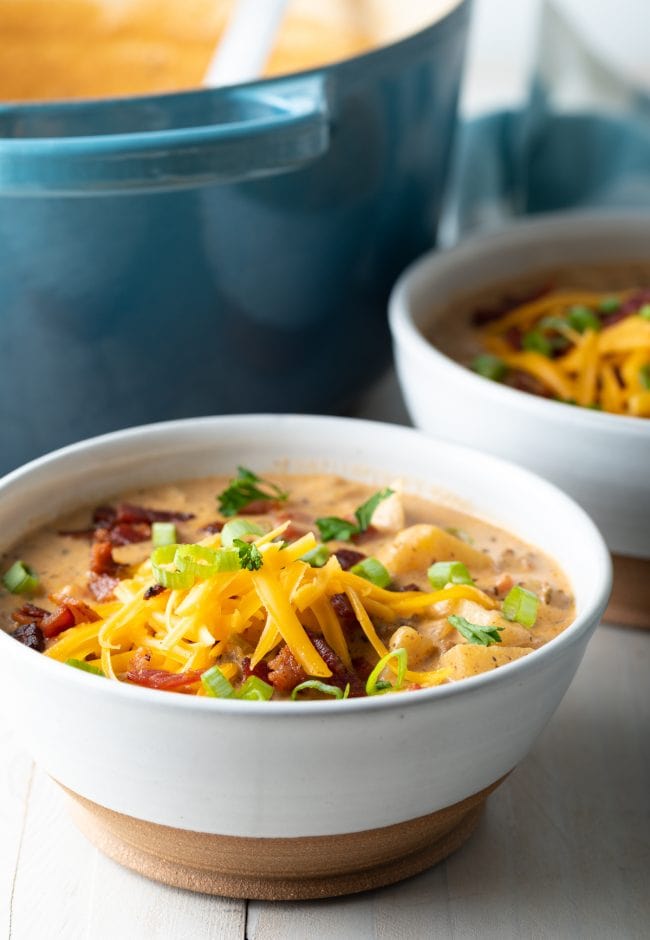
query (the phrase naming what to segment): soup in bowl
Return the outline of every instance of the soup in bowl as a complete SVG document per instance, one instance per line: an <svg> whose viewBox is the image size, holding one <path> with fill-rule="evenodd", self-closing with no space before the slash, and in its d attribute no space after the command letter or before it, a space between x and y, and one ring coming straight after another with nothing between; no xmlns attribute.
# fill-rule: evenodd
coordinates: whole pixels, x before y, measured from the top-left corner
<svg viewBox="0 0 650 940"><path fill-rule="evenodd" d="M20 562L31 581L2 599L5 631L0 634L0 671L3 702L25 744L52 777L70 793L80 827L112 857L154 878L196 890L250 897L318 897L361 890L398 880L444 858L470 835L486 797L525 755L565 693L608 598L610 574L607 550L589 518L563 494L525 471L469 450L436 442L412 430L352 420L293 416L250 416L190 420L126 431L71 446L13 472L0 483L0 514L5 575ZM16 626L43 634L45 656L16 639ZM11 616L30 603L46 612L25 611L22 623ZM127 569L93 570L98 559Z"/></svg>

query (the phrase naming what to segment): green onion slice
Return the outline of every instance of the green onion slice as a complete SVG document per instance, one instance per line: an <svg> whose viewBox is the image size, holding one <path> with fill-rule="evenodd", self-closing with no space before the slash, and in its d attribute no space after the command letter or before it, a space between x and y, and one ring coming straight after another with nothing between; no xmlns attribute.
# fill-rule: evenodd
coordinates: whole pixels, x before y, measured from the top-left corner
<svg viewBox="0 0 650 940"><path fill-rule="evenodd" d="M274 687L253 674L246 679L237 692L236 697L243 700L262 701L267 701L271 699L274 693Z"/></svg>
<svg viewBox="0 0 650 940"><path fill-rule="evenodd" d="M296 686L292 691L291 696L291 700L296 700L299 692L304 690L311 689L315 690L332 697L336 699L343 699L348 697L350 689L349 684L346 687L345 692L336 686L323 683L317 680L308 680Z"/></svg>
<svg viewBox="0 0 650 940"><path fill-rule="evenodd" d="M506 619L510 621L515 621L528 628L533 627L536 621L539 604L539 599L534 593L516 584L508 593L504 599L502 607L503 614Z"/></svg>
<svg viewBox="0 0 650 940"><path fill-rule="evenodd" d="M153 522L151 528L151 534L153 546L158 547L177 543L177 533L175 524L170 522Z"/></svg>
<svg viewBox="0 0 650 940"><path fill-rule="evenodd" d="M641 367L639 371L639 378L640 382L644 389L650 390L650 361Z"/></svg>
<svg viewBox="0 0 650 940"><path fill-rule="evenodd" d="M33 593L37 588L39 583L39 579L34 570L20 560L17 560L7 571L2 578L2 582L5 588L12 593L17 594Z"/></svg>
<svg viewBox="0 0 650 940"><path fill-rule="evenodd" d="M155 548L151 555L152 571L157 582L167 588L174 589L181 589L191 587L196 579L191 570L180 571L174 568L164 567L175 562L177 549L181 547L173 544Z"/></svg>
<svg viewBox="0 0 650 940"><path fill-rule="evenodd" d="M245 519L235 519L225 524L221 533L221 543L223 547L229 547L233 545L236 539L240 539L246 535L251 535L260 536L264 535L263 529L259 526Z"/></svg>
<svg viewBox="0 0 650 940"><path fill-rule="evenodd" d="M180 572L190 572L197 577L206 578L218 573L233 572L240 569L239 554L236 549L225 548L221 549L214 549L196 544L178 546L174 558L174 564Z"/></svg>
<svg viewBox="0 0 650 940"><path fill-rule="evenodd" d="M70 658L65 661L65 665L102 677L104 677L103 671L99 668L83 660L72 658Z"/></svg>
<svg viewBox="0 0 650 940"><path fill-rule="evenodd" d="M572 328L581 333L588 329L597 331L601 329L601 323L599 318L589 307L582 305L576 305L569 308L567 312L568 323Z"/></svg>
<svg viewBox="0 0 650 940"><path fill-rule="evenodd" d="M472 585L474 582L469 571L464 563L457 561L444 561L435 563L428 568L427 577L434 589L439 590L443 589L448 583L457 584L467 584Z"/></svg>
<svg viewBox="0 0 650 940"><path fill-rule="evenodd" d="M504 361L492 354L487 353L476 356L471 363L471 369L478 374L488 379L499 382L504 378L508 370Z"/></svg>
<svg viewBox="0 0 650 940"><path fill-rule="evenodd" d="M644 304L638 311L638 315L644 319L650 320L650 304Z"/></svg>
<svg viewBox="0 0 650 940"><path fill-rule="evenodd" d="M621 301L619 297L612 295L611 296L605 297L600 300L598 307L599 312L606 314L614 313L621 307Z"/></svg>
<svg viewBox="0 0 650 940"><path fill-rule="evenodd" d="M351 573L363 578L378 587L383 588L387 588L390 584L392 580L391 576L388 571L379 560L373 557L369 557L364 559L350 568Z"/></svg>
<svg viewBox="0 0 650 940"><path fill-rule="evenodd" d="M219 667L215 665L201 674L201 681L208 695L212 697L225 698L229 698L235 696L235 689Z"/></svg>
<svg viewBox="0 0 650 940"><path fill-rule="evenodd" d="M379 661L371 673L366 683L366 694L370 696L398 690L402 687L408 664L408 659L407 650L400 648L390 652ZM393 659L397 660L398 668L396 683L393 685L385 680L380 680L380 676L389 663Z"/></svg>
<svg viewBox="0 0 650 940"><path fill-rule="evenodd" d="M321 544L309 551L301 557L301 560L307 563L312 567L319 568L324 566L330 557L330 552L326 545Z"/></svg>
<svg viewBox="0 0 650 940"><path fill-rule="evenodd" d="M505 628L494 625L483 626L472 623L465 618L457 615L450 615L447 619L450 624L470 643L488 646L502 641L498 633Z"/></svg>
<svg viewBox="0 0 650 940"><path fill-rule="evenodd" d="M522 339L522 346L524 350L535 352L547 357L551 357L553 350L553 346L549 339L539 330L532 330L525 334Z"/></svg>

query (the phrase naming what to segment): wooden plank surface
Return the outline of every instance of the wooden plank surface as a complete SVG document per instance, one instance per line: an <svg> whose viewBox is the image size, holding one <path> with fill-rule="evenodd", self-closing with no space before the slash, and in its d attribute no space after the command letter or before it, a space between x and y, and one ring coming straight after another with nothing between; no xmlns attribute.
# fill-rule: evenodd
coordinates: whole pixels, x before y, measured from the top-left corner
<svg viewBox="0 0 650 940"><path fill-rule="evenodd" d="M599 940L640 940L649 936L650 914L650 633L600 627L564 703L525 762L490 800L488 810L472 841L445 864L403 884L358 897L300 904L249 903L199 896L151 883L102 857L68 822L64 796L40 771L32 774L30 762L0 724L0 937L22 940L44 937L48 940L112 940L116 938L170 940L376 940L440 938Z"/></svg>

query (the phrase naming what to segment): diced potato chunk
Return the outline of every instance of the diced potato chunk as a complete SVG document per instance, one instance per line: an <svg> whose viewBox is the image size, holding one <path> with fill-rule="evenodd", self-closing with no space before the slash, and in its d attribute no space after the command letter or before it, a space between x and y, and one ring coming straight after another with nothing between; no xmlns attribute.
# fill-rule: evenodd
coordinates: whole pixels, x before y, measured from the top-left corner
<svg viewBox="0 0 650 940"><path fill-rule="evenodd" d="M459 644L440 656L439 667L449 669L451 679L458 680L488 671L518 659L530 652L529 648L511 647L505 647L498 645L485 646L473 644Z"/></svg>
<svg viewBox="0 0 650 940"><path fill-rule="evenodd" d="M434 561L461 561L474 573L491 568L493 564L489 556L475 549L462 540L457 538L439 527L427 524L417 524L403 529L390 544L377 553L380 560L395 577L409 572L426 570Z"/></svg>
<svg viewBox="0 0 650 940"><path fill-rule="evenodd" d="M390 650L405 649L407 653L409 668L415 668L432 654L436 648L436 644L428 637L422 635L412 627L407 625L402 625L392 635L389 642Z"/></svg>

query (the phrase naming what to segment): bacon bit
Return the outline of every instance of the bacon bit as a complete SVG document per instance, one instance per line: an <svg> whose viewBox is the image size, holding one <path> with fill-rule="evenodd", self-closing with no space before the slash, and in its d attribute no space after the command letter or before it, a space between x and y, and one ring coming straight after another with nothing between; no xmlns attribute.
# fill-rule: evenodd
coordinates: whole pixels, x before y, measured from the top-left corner
<svg viewBox="0 0 650 940"><path fill-rule="evenodd" d="M322 637L309 632L309 636L313 645L333 674L325 680L327 684L334 685L344 691L348 684L350 688L349 698L365 696L365 685L355 672L350 671Z"/></svg>
<svg viewBox="0 0 650 940"><path fill-rule="evenodd" d="M603 327L607 327L613 325L629 316L636 314L644 304L650 303L650 289L638 290L633 294L616 310L600 318Z"/></svg>
<svg viewBox="0 0 650 940"><path fill-rule="evenodd" d="M413 582L414 583L409 583L403 586L394 587L391 589L401 592L422 592L422 588L417 584Z"/></svg>
<svg viewBox="0 0 650 940"><path fill-rule="evenodd" d="M156 583L147 587L143 595L143 600L148 600L157 596L167 589L161 584Z"/></svg>
<svg viewBox="0 0 650 940"><path fill-rule="evenodd" d="M92 574L99 575L108 575L112 577L117 577L120 571L124 566L118 565L113 558L112 553L112 544L108 541L99 540L95 542L91 548L91 553L90 570Z"/></svg>
<svg viewBox="0 0 650 940"><path fill-rule="evenodd" d="M333 594L330 598L330 603L339 620L341 626L344 631L349 634L362 628L354 612L351 602L345 593L339 594Z"/></svg>
<svg viewBox="0 0 650 940"><path fill-rule="evenodd" d="M167 671L147 668L137 665L126 672L126 679L132 683L154 689L173 691L181 691L194 685L201 680L201 672L191 671L176 674Z"/></svg>
<svg viewBox="0 0 650 940"><path fill-rule="evenodd" d="M268 680L279 692L289 693L298 685L307 679L307 675L293 655L289 647L285 643L278 653L268 664Z"/></svg>
<svg viewBox="0 0 650 940"><path fill-rule="evenodd" d="M98 575L92 572L88 581L88 588L98 602L105 602L114 598L114 589L119 583L120 579L116 577L106 574Z"/></svg>
<svg viewBox="0 0 650 940"><path fill-rule="evenodd" d="M496 592L498 596L503 597L507 594L514 584L514 580L510 574L504 572L499 577L495 583Z"/></svg>
<svg viewBox="0 0 650 940"><path fill-rule="evenodd" d="M43 652L45 645L44 633L36 622L21 624L12 634L13 638L27 647L38 652Z"/></svg>
<svg viewBox="0 0 650 940"><path fill-rule="evenodd" d="M204 526L200 531L206 534L217 534L221 532L225 524L224 522L218 521L214 521Z"/></svg>
<svg viewBox="0 0 650 940"><path fill-rule="evenodd" d="M503 384L521 391L530 393L539 396L549 398L553 398L553 392L539 380L530 374L521 370L510 370L504 380Z"/></svg>
<svg viewBox="0 0 650 940"><path fill-rule="evenodd" d="M352 664L355 671L361 680L365 683L373 670L374 665L363 657L352 658Z"/></svg>
<svg viewBox="0 0 650 940"><path fill-rule="evenodd" d="M520 352L523 348L523 333L518 327L512 326L505 332L505 338L512 348Z"/></svg>
<svg viewBox="0 0 650 940"><path fill-rule="evenodd" d="M51 638L69 627L83 623L90 623L101 619L94 610L82 601L64 593L50 594L50 599L59 606L56 610L41 621L41 626L47 638Z"/></svg>
<svg viewBox="0 0 650 940"><path fill-rule="evenodd" d="M140 523L167 522L186 522L196 517L193 513L177 512L151 509L127 503L118 504L117 510L116 523Z"/></svg>
<svg viewBox="0 0 650 940"><path fill-rule="evenodd" d="M249 657L245 657L242 661L241 665L242 669L243 679L245 680L251 676L255 676L261 680L268 683L269 681L269 665L263 660L261 661L251 670L251 661Z"/></svg>
<svg viewBox="0 0 650 940"><path fill-rule="evenodd" d="M148 540L151 536L151 530L150 525L141 523L135 524L119 522L106 531L108 532L108 539L113 546L121 546L143 542Z"/></svg>
<svg viewBox="0 0 650 940"><path fill-rule="evenodd" d="M342 548L335 551L334 554L338 560L342 570L346 571L367 557L364 553L349 549Z"/></svg>
<svg viewBox="0 0 650 940"><path fill-rule="evenodd" d="M261 499L252 501L238 511L240 515L265 515L277 509L280 504L277 500L267 499Z"/></svg>
<svg viewBox="0 0 650 940"><path fill-rule="evenodd" d="M73 613L68 607L62 606L57 609L42 620L40 625L45 637L49 639L53 638L65 630L75 625L75 619Z"/></svg>
<svg viewBox="0 0 650 940"><path fill-rule="evenodd" d="M350 538L352 542L357 545L365 544L367 542L377 537L380 533L374 526L370 525L367 529L359 533L355 534Z"/></svg>
<svg viewBox="0 0 650 940"><path fill-rule="evenodd" d="M30 603L26 603L11 613L12 619L17 623L23 625L29 624L34 622L39 623L49 612L46 610Z"/></svg>

